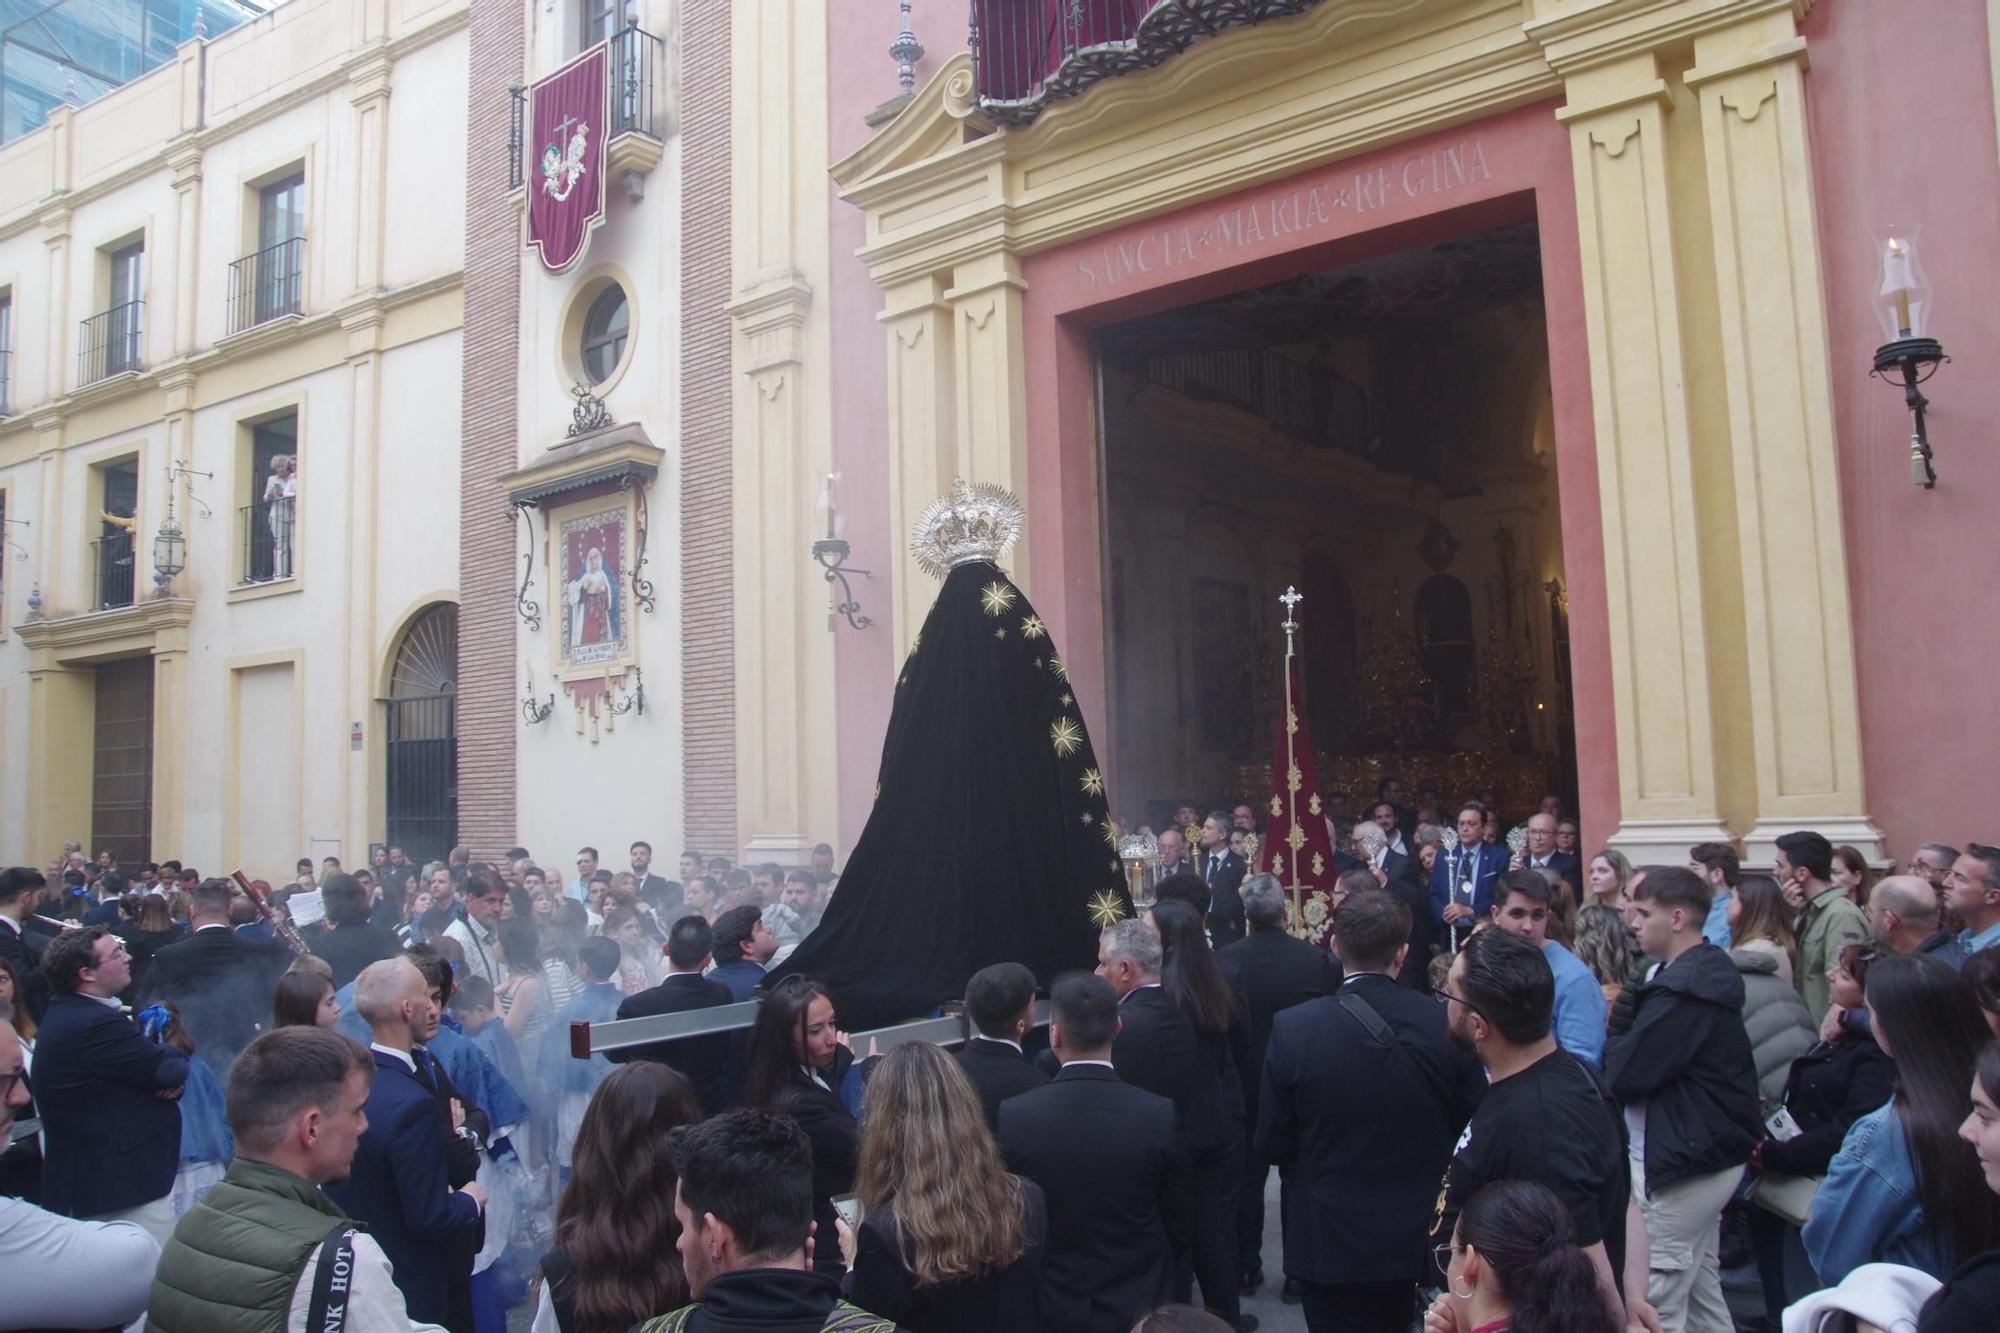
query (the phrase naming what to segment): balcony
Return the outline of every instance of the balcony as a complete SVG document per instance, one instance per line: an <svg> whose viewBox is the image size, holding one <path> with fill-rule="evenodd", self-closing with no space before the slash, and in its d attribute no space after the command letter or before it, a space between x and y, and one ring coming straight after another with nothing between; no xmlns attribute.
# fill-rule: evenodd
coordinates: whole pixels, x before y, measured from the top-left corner
<svg viewBox="0 0 2000 1333"><path fill-rule="evenodd" d="M1299 14L1314 7L1319 0L972 0L969 43L975 66L975 86L981 110L994 121L1020 126L1031 122L1048 104L1076 95L1103 78L1159 65L1197 40L1231 28Z"/></svg>
<svg viewBox="0 0 2000 1333"><path fill-rule="evenodd" d="M102 610L130 606L134 603L135 585L135 541L130 532L117 532L102 537L91 543L94 554L94 598L92 610Z"/></svg>
<svg viewBox="0 0 2000 1333"><path fill-rule="evenodd" d="M297 237L263 248L228 265L227 329L230 336L285 316L296 316L302 312L304 237Z"/></svg>
<svg viewBox="0 0 2000 1333"><path fill-rule="evenodd" d="M132 301L113 307L81 321L77 382L79 388L142 367L143 301Z"/></svg>
<svg viewBox="0 0 2000 1333"><path fill-rule="evenodd" d="M648 174L660 159L669 119L665 98L666 43L658 36L630 24L606 39L610 125L606 148L607 172L622 177L628 194L639 198L636 178ZM530 103L530 89L517 87L509 91L508 191L520 190L527 181L530 147L527 143Z"/></svg>
<svg viewBox="0 0 2000 1333"><path fill-rule="evenodd" d="M239 509L239 524L242 535L242 575L239 585L247 586L289 580L295 576L294 549L296 498L285 498L246 506Z"/></svg>

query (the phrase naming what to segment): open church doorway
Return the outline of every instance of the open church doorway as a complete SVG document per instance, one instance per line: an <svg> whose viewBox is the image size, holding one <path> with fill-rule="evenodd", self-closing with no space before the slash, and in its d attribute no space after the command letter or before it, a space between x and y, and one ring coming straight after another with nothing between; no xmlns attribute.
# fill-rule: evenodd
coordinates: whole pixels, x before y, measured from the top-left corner
<svg viewBox="0 0 2000 1333"><path fill-rule="evenodd" d="M1162 829L1178 807L1266 799L1281 692L1283 590L1298 586L1302 698L1335 818L1363 817L1385 778L1400 782L1405 806L1487 798L1508 825L1524 820L1549 791L1577 809L1576 753L1564 560L1539 232L1530 220L1410 248L1106 327L1098 333L1105 496L1107 679L1119 818Z"/></svg>

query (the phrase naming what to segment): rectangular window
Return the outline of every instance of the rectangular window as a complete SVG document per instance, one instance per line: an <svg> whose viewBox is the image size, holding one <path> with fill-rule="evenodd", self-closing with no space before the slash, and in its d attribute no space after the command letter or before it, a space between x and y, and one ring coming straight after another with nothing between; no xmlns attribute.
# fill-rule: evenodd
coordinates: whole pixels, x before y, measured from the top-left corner
<svg viewBox="0 0 2000 1333"><path fill-rule="evenodd" d="M301 170L258 191L258 226L257 247L248 276L254 287L254 323L301 311L304 232L304 175Z"/></svg>
<svg viewBox="0 0 2000 1333"><path fill-rule="evenodd" d="M101 471L102 480L100 534L95 545L96 610L128 606L134 602L136 563L135 528L138 497L138 460L128 459L105 466Z"/></svg>
<svg viewBox="0 0 2000 1333"><path fill-rule="evenodd" d="M297 499L297 416L295 411L251 426L250 469L253 502L242 509L242 583L249 584L294 578Z"/></svg>
<svg viewBox="0 0 2000 1333"><path fill-rule="evenodd" d="M110 280L104 331L104 376L138 369L142 363L142 319L144 246L142 241L125 247L110 255Z"/></svg>
<svg viewBox="0 0 2000 1333"><path fill-rule="evenodd" d="M579 50L584 50L607 39L618 26L619 0L579 0L581 10L582 28Z"/></svg>

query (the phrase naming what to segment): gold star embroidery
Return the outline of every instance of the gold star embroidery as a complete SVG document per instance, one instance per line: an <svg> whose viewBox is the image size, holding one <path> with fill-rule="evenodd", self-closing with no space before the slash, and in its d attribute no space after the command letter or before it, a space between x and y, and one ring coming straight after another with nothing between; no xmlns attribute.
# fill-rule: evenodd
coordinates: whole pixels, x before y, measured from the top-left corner
<svg viewBox="0 0 2000 1333"><path fill-rule="evenodd" d="M1004 626L996 627L994 632L996 640L1005 640L1007 632Z"/></svg>
<svg viewBox="0 0 2000 1333"><path fill-rule="evenodd" d="M1108 929L1126 916L1124 902L1113 892L1104 889L1090 899L1088 909L1093 923L1101 929Z"/></svg>
<svg viewBox="0 0 2000 1333"><path fill-rule="evenodd" d="M1060 718L1052 724L1050 732L1052 744L1059 757L1070 757L1079 750L1083 738L1081 729L1075 721L1067 718Z"/></svg>
<svg viewBox="0 0 2000 1333"><path fill-rule="evenodd" d="M981 594L982 609L990 617L997 617L1011 608L1015 600L1015 593L1009 586L1002 582L997 581L985 586Z"/></svg>
<svg viewBox="0 0 2000 1333"><path fill-rule="evenodd" d="M1023 638L1033 640L1043 638L1046 633L1045 626L1037 616L1030 615L1023 620L1020 627L1020 632Z"/></svg>
<svg viewBox="0 0 2000 1333"><path fill-rule="evenodd" d="M1059 656L1050 658L1050 669L1059 679L1067 681L1067 675L1066 668Z"/></svg>
<svg viewBox="0 0 2000 1333"><path fill-rule="evenodd" d="M1081 788L1084 793L1091 796L1101 796L1104 791L1104 785L1100 772L1093 768L1085 770L1081 778Z"/></svg>
<svg viewBox="0 0 2000 1333"><path fill-rule="evenodd" d="M1072 705L1074 701L1073 696L1067 692L1060 696L1060 701L1063 706L1067 707Z"/></svg>
<svg viewBox="0 0 2000 1333"><path fill-rule="evenodd" d="M1107 846L1114 852L1118 851L1118 834L1109 819L1100 827Z"/></svg>
<svg viewBox="0 0 2000 1333"><path fill-rule="evenodd" d="M1093 814L1089 810L1081 813L1079 817L1082 824L1086 826L1091 826L1095 822Z"/></svg>

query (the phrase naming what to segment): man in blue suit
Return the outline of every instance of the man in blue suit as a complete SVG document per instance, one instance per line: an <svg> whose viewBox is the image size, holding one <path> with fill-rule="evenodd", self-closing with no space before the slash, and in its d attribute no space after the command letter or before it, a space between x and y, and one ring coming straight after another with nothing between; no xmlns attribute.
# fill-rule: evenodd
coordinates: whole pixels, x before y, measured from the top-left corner
<svg viewBox="0 0 2000 1333"><path fill-rule="evenodd" d="M349 1216L364 1222L389 1258L412 1320L444 1324L455 1333L471 1333L469 1305L454 1312L448 1294L449 1251L454 1241L462 1242L480 1229L486 1194L475 1182L453 1191L447 1183L446 1147L458 1128L447 1122L423 1067L411 1053L417 1037L434 1029L438 1015L424 977L412 963L401 957L370 964L355 981L355 1006L370 1025L376 1071L365 1108L367 1120L347 1181L326 1191Z"/></svg>
<svg viewBox="0 0 2000 1333"><path fill-rule="evenodd" d="M136 1222L164 1244L175 1227L170 1197L179 1159L181 1120L177 1102L188 1075L188 1059L173 1048L148 1041L124 1014L115 997L130 985L130 959L123 941L100 926L66 932L48 945L41 964L52 995L40 1029L33 1067L34 1091L46 1131L42 1199L49 1210L78 1219Z"/></svg>
<svg viewBox="0 0 2000 1333"><path fill-rule="evenodd" d="M1429 897L1433 914L1455 932L1465 932L1491 912L1495 881L1508 867L1510 854L1504 846L1487 844L1484 839L1490 811L1479 801L1466 801L1457 815L1458 846L1441 851L1434 863L1430 879Z"/></svg>

